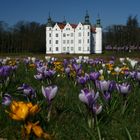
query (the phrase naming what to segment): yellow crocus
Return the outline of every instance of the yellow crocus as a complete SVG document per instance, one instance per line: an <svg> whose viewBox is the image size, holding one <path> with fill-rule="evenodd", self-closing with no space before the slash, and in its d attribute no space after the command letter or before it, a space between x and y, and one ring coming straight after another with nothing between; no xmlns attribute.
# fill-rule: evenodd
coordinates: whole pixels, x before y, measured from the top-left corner
<svg viewBox="0 0 140 140"><path fill-rule="evenodd" d="M51 136L49 134L45 133L44 132L40 125L39 126L39 121L35 122L37 123L28 122L28 124L24 126L26 133L27 134L29 135L32 131L37 137L41 138L45 138L46 140L50 140L51 138Z"/></svg>
<svg viewBox="0 0 140 140"><path fill-rule="evenodd" d="M26 119L28 115L33 115L39 111L40 109L38 105L34 105L31 103L27 103L20 101L13 101L10 106L10 112L6 111L13 120L19 120L17 121L24 120Z"/></svg>
<svg viewBox="0 0 140 140"><path fill-rule="evenodd" d="M9 114L12 119L17 120L25 120L25 119L27 116L29 112L28 106L23 102L19 102L13 101L11 104L10 108L11 112Z"/></svg>

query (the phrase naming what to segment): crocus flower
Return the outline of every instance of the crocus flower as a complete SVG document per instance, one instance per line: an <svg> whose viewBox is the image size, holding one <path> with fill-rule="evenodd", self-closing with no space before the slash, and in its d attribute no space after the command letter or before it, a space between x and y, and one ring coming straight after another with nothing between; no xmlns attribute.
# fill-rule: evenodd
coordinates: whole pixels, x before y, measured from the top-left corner
<svg viewBox="0 0 140 140"><path fill-rule="evenodd" d="M112 91L115 87L115 83L113 81L107 80L109 81L103 80L99 80L101 81L96 81L96 85L98 89L102 91L102 93L107 92L105 91L111 92L112 92Z"/></svg>
<svg viewBox="0 0 140 140"><path fill-rule="evenodd" d="M66 67L64 70L67 75L69 76L70 72L70 67Z"/></svg>
<svg viewBox="0 0 140 140"><path fill-rule="evenodd" d="M104 101L109 101L111 98L111 93L107 91L103 93L103 98L106 100Z"/></svg>
<svg viewBox="0 0 140 140"><path fill-rule="evenodd" d="M5 93L2 99L2 105L6 105L6 106L10 105L10 104L12 100L12 98L10 94L6 93L6 95Z"/></svg>
<svg viewBox="0 0 140 140"><path fill-rule="evenodd" d="M135 78L136 76L136 71L131 71L130 70L129 75L131 78Z"/></svg>
<svg viewBox="0 0 140 140"><path fill-rule="evenodd" d="M91 72L89 75L91 80L94 81L98 79L100 75L100 73L98 72Z"/></svg>
<svg viewBox="0 0 140 140"><path fill-rule="evenodd" d="M29 65L30 60L28 58L24 58L23 62L27 65L28 63Z"/></svg>
<svg viewBox="0 0 140 140"><path fill-rule="evenodd" d="M55 97L58 90L58 87L54 85L55 86L50 86L46 87L42 86L42 91L43 95L47 100L50 104L51 99L52 101L54 97Z"/></svg>
<svg viewBox="0 0 140 140"><path fill-rule="evenodd" d="M97 115L101 113L102 109L102 105L94 104L93 103L93 108L92 109L95 115L96 114Z"/></svg>
<svg viewBox="0 0 140 140"><path fill-rule="evenodd" d="M135 77L139 82L140 80L140 72L136 72Z"/></svg>
<svg viewBox="0 0 140 140"><path fill-rule="evenodd" d="M43 80L45 78L42 73L37 73L39 74L34 75L34 78L37 80Z"/></svg>
<svg viewBox="0 0 140 140"><path fill-rule="evenodd" d="M118 66L114 68L114 70L118 75L121 70Z"/></svg>
<svg viewBox="0 0 140 140"><path fill-rule="evenodd" d="M123 63L124 63L125 59L126 58L119 58L120 62Z"/></svg>
<svg viewBox="0 0 140 140"><path fill-rule="evenodd" d="M75 63L72 65L74 69L76 72L77 74L79 70L81 70L82 67L81 64L77 64Z"/></svg>
<svg viewBox="0 0 140 140"><path fill-rule="evenodd" d="M102 105L98 105L97 102L97 98L99 97L99 93L98 92L96 93L95 94L94 90L90 90L90 92L88 89L84 89L80 91L82 92L79 94L79 98L84 104L85 102L85 104L93 113L97 115L98 114L102 111Z"/></svg>
<svg viewBox="0 0 140 140"><path fill-rule="evenodd" d="M21 87L18 87L19 92L20 90L24 93L22 94L31 98L31 99L35 97L36 97L36 93L34 89L30 86L24 83Z"/></svg>
<svg viewBox="0 0 140 140"><path fill-rule="evenodd" d="M37 113L40 109L38 105L36 105L38 104L34 105L31 103L27 103L20 101L12 101L11 105L10 106L10 112L6 111L13 120L15 120L19 121L24 120L26 119L28 115L33 115Z"/></svg>
<svg viewBox="0 0 140 140"><path fill-rule="evenodd" d="M87 84L85 83L89 80L89 76L86 72L85 75L86 76L78 76L77 81L79 84L83 85Z"/></svg>
<svg viewBox="0 0 140 140"><path fill-rule="evenodd" d="M126 83L121 83L123 84L118 84L116 85L117 87L118 92L122 94L123 95L127 95L130 91L130 84Z"/></svg>
<svg viewBox="0 0 140 140"><path fill-rule="evenodd" d="M1 66L0 69L0 77L5 78L9 76L12 69L11 66L4 65L6 66Z"/></svg>
<svg viewBox="0 0 140 140"><path fill-rule="evenodd" d="M54 70L48 69L50 70L45 70L44 72L44 76L48 78L51 78L53 76L55 76L53 75L57 72Z"/></svg>
<svg viewBox="0 0 140 140"><path fill-rule="evenodd" d="M113 90L114 88L115 90L115 83L112 81L111 81L107 80L109 81L103 80L99 81L96 81L96 85L98 89L102 92L104 98L107 102L111 97L111 93Z"/></svg>
<svg viewBox="0 0 140 140"><path fill-rule="evenodd" d="M128 61L130 62L132 68L136 67L135 66L138 62L139 61L133 60Z"/></svg>
<svg viewBox="0 0 140 140"><path fill-rule="evenodd" d="M43 130L39 124L39 121L35 122L37 123L28 122L28 124L26 125L24 125L25 130L27 135L29 135L32 131L37 137L42 138L49 140L51 140L51 136L43 131Z"/></svg>
<svg viewBox="0 0 140 140"><path fill-rule="evenodd" d="M65 59L63 61L64 68L66 68L68 65L68 61L69 60Z"/></svg>

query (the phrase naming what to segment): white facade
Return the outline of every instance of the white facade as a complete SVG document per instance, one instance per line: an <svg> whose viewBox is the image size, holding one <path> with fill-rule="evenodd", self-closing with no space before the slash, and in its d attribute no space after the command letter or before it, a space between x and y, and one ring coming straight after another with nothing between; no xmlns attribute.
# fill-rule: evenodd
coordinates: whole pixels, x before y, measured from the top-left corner
<svg viewBox="0 0 140 140"><path fill-rule="evenodd" d="M50 16L46 27L46 54L58 54L62 53L79 54L83 54L98 53L102 53L102 30L101 26L98 25L97 27L91 26L91 24L89 22L89 17L87 14L85 17L85 23L79 23L78 25L74 24L70 24L65 22L60 23L56 23L52 22Z"/></svg>

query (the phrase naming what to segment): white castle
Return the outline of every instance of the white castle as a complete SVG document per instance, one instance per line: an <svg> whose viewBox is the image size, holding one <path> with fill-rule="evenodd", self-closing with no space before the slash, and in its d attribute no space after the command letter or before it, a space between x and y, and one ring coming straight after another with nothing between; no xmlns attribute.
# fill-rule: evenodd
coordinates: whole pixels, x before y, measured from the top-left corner
<svg viewBox="0 0 140 140"><path fill-rule="evenodd" d="M84 23L74 24L67 23L65 19L63 22L53 22L50 16L49 16L46 28L46 54L59 54L63 53L78 54L85 54L98 53L102 53L102 28L100 23L100 19L98 18L95 26L91 25L88 13L86 13L85 19Z"/></svg>

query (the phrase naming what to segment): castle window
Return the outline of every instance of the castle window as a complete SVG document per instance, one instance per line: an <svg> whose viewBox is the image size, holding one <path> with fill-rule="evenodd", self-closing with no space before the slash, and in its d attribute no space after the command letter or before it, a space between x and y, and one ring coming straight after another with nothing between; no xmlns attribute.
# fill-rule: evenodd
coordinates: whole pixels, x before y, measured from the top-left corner
<svg viewBox="0 0 140 140"><path fill-rule="evenodd" d="M49 40L49 44L51 44L51 40Z"/></svg>
<svg viewBox="0 0 140 140"><path fill-rule="evenodd" d="M57 32L56 37L58 37L58 33Z"/></svg>
<svg viewBox="0 0 140 140"><path fill-rule="evenodd" d="M87 47L87 51L90 51L89 47Z"/></svg>
<svg viewBox="0 0 140 140"><path fill-rule="evenodd" d="M90 33L90 32L88 32L87 34L89 37Z"/></svg>
<svg viewBox="0 0 140 140"><path fill-rule="evenodd" d="M81 51L81 47L78 47L78 50Z"/></svg>
<svg viewBox="0 0 140 140"><path fill-rule="evenodd" d="M71 33L71 37L73 37L73 33Z"/></svg>
<svg viewBox="0 0 140 140"><path fill-rule="evenodd" d="M69 40L67 40L67 44L69 44Z"/></svg>
<svg viewBox="0 0 140 140"><path fill-rule="evenodd" d="M81 32L80 33L79 31L78 36L81 37Z"/></svg>
<svg viewBox="0 0 140 140"><path fill-rule="evenodd" d="M67 43L65 42L67 41L63 40L63 44Z"/></svg>
<svg viewBox="0 0 140 140"><path fill-rule="evenodd" d="M69 51L69 47L67 47L67 51Z"/></svg>
<svg viewBox="0 0 140 140"><path fill-rule="evenodd" d="M91 26L86 27L89 29L90 27Z"/></svg>
<svg viewBox="0 0 140 140"><path fill-rule="evenodd" d="M65 49L67 48L63 47L63 51L67 50Z"/></svg>
<svg viewBox="0 0 140 140"><path fill-rule="evenodd" d="M71 40L71 44L73 44L73 40Z"/></svg>
<svg viewBox="0 0 140 140"><path fill-rule="evenodd" d="M90 42L88 38L87 43L89 43Z"/></svg>
<svg viewBox="0 0 140 140"><path fill-rule="evenodd" d="M57 46L56 49L57 52L59 50Z"/></svg>
<svg viewBox="0 0 140 140"><path fill-rule="evenodd" d="M67 34L63 33L63 37L66 37L66 35Z"/></svg>
<svg viewBox="0 0 140 140"><path fill-rule="evenodd" d="M79 30L81 30L81 27L79 27Z"/></svg>
<svg viewBox="0 0 140 140"><path fill-rule="evenodd" d="M81 40L78 40L78 43L81 44Z"/></svg>
<svg viewBox="0 0 140 140"><path fill-rule="evenodd" d="M49 51L51 51L51 47L50 46Z"/></svg>
<svg viewBox="0 0 140 140"><path fill-rule="evenodd" d="M49 37L51 37L51 33L49 33Z"/></svg>
<svg viewBox="0 0 140 140"><path fill-rule="evenodd" d="M58 44L58 40L57 41L56 39L55 44Z"/></svg>
<svg viewBox="0 0 140 140"><path fill-rule="evenodd" d="M71 47L71 51L73 51L73 47Z"/></svg>
<svg viewBox="0 0 140 140"><path fill-rule="evenodd" d="M48 29L51 30L51 28Z"/></svg>
<svg viewBox="0 0 140 140"><path fill-rule="evenodd" d="M69 34L66 35L69 36Z"/></svg>

